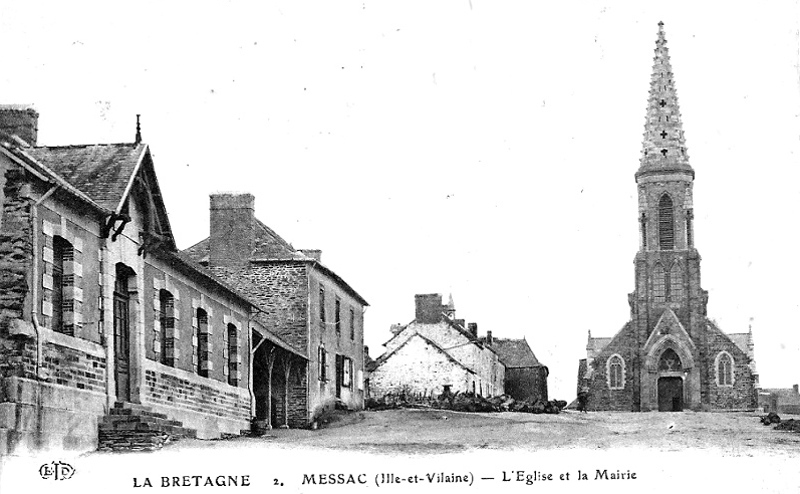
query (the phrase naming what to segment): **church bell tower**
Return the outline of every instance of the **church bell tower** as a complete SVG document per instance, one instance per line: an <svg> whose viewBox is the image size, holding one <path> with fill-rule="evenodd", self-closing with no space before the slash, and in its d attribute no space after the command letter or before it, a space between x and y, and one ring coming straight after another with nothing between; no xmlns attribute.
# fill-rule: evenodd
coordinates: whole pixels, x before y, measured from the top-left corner
<svg viewBox="0 0 800 494"><path fill-rule="evenodd" d="M663 24L659 24L647 109L640 166L635 175L638 191L639 248L635 258L635 291L630 295L631 317L640 351L634 371L642 394L647 393L647 373L653 362L649 361L648 350L652 343L663 340L670 332L682 361L699 362L703 357L707 292L700 287L700 257L694 246L692 189L695 173L689 163L674 79ZM647 396L634 396L634 402L648 410ZM698 369L687 368L688 372L699 373ZM696 375L697 384L704 376Z"/></svg>

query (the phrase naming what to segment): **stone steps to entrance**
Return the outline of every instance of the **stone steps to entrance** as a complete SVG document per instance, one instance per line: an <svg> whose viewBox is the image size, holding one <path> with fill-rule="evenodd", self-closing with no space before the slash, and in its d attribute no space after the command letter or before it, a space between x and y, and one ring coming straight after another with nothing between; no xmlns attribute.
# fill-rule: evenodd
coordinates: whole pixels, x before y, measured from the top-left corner
<svg viewBox="0 0 800 494"><path fill-rule="evenodd" d="M113 408L101 420L98 427L98 451L154 451L162 448L164 444L184 438L196 438L196 430L183 427L182 421L170 420L166 414L154 412L148 406L124 402L117 402Z"/></svg>

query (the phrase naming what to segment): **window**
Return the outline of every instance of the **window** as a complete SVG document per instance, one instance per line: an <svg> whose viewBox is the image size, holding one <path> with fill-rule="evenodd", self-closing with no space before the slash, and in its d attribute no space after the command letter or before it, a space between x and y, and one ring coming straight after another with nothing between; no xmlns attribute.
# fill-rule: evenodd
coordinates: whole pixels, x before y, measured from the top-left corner
<svg viewBox="0 0 800 494"><path fill-rule="evenodd" d="M174 335L175 322L174 313L174 296L168 291L163 289L159 291L159 318L161 330L160 333L160 346L161 350L160 361L163 365L174 366L174 344L175 346Z"/></svg>
<svg viewBox="0 0 800 494"><path fill-rule="evenodd" d="M653 270L653 297L655 302L662 303L666 301L666 297L665 274L663 267L658 263Z"/></svg>
<svg viewBox="0 0 800 494"><path fill-rule="evenodd" d="M353 340L355 339L355 310L351 307L349 311L350 313L350 339Z"/></svg>
<svg viewBox="0 0 800 494"><path fill-rule="evenodd" d="M327 371L326 373L327 368L326 361L327 353L322 345L318 350L318 377L320 381L327 381Z"/></svg>
<svg viewBox="0 0 800 494"><path fill-rule="evenodd" d="M693 213L693 209L688 209L686 217L687 241L687 247L692 249L693 245L692 226Z"/></svg>
<svg viewBox="0 0 800 494"><path fill-rule="evenodd" d="M335 329L337 337L341 336L341 300L337 297L335 301Z"/></svg>
<svg viewBox="0 0 800 494"><path fill-rule="evenodd" d="M672 349L666 349L662 354L659 360L659 364L658 368L660 371L671 372L678 372L682 371L682 364L680 359L676 352Z"/></svg>
<svg viewBox="0 0 800 494"><path fill-rule="evenodd" d="M209 350L209 336L208 325L209 323L207 313L204 309L198 308L196 313L197 323L197 368L196 370L198 375L205 377L209 377L209 368L208 364L210 359Z"/></svg>
<svg viewBox="0 0 800 494"><path fill-rule="evenodd" d="M74 312L74 300L65 298L65 288L73 286L74 282L74 275L64 273L65 263L70 262L74 260L74 251L72 245L62 237L56 236L53 239L53 254L52 275L53 279L51 300L52 306L52 312L51 329L55 331L75 336L73 324L66 322L64 316L65 312Z"/></svg>
<svg viewBox="0 0 800 494"><path fill-rule="evenodd" d="M610 389L623 389L625 376L624 360L618 355L614 355L607 361L607 373L608 385Z"/></svg>
<svg viewBox="0 0 800 494"><path fill-rule="evenodd" d="M353 367L352 363L352 359L347 357L343 357L343 365L342 382L342 386L350 388L352 385L352 371Z"/></svg>
<svg viewBox="0 0 800 494"><path fill-rule="evenodd" d="M673 203L669 195L665 193L661 197L659 204L659 209L658 213L659 221L659 244L661 250L672 250L674 247L674 226Z"/></svg>
<svg viewBox="0 0 800 494"><path fill-rule="evenodd" d="M325 292L324 287L320 284L319 293L319 315L320 327L323 331L325 328L326 321L325 306Z"/></svg>
<svg viewBox="0 0 800 494"><path fill-rule="evenodd" d="M670 271L669 284L669 298L671 302L680 302L682 299L684 294L683 277L680 267L678 263L674 263Z"/></svg>
<svg viewBox="0 0 800 494"><path fill-rule="evenodd" d="M733 386L733 360L730 354L726 352L721 352L717 357L717 362L716 366L717 374L717 382L718 386Z"/></svg>
<svg viewBox="0 0 800 494"><path fill-rule="evenodd" d="M232 324L228 324L227 330L228 340L228 385L237 386L239 382L238 351L239 351L238 332L236 326Z"/></svg>

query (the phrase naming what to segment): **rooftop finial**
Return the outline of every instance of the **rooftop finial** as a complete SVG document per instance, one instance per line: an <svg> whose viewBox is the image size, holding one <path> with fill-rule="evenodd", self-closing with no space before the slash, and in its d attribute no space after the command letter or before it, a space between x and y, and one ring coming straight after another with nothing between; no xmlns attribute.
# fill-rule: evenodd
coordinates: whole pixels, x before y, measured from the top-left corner
<svg viewBox="0 0 800 494"><path fill-rule="evenodd" d="M135 144L137 144L141 143L142 139L141 131L140 118L141 114L136 114L136 127Z"/></svg>

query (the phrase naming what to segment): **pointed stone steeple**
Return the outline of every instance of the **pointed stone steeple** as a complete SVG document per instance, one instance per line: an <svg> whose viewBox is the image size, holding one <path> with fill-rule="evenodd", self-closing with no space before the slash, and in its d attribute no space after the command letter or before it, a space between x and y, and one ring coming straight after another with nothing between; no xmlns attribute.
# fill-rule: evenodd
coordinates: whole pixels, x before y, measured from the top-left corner
<svg viewBox="0 0 800 494"><path fill-rule="evenodd" d="M672 71L663 22L659 22L658 36L656 42L653 70L649 95L640 168L636 174L637 178L644 174L672 172L679 171L688 172L694 178L694 172L689 164L674 79Z"/></svg>

